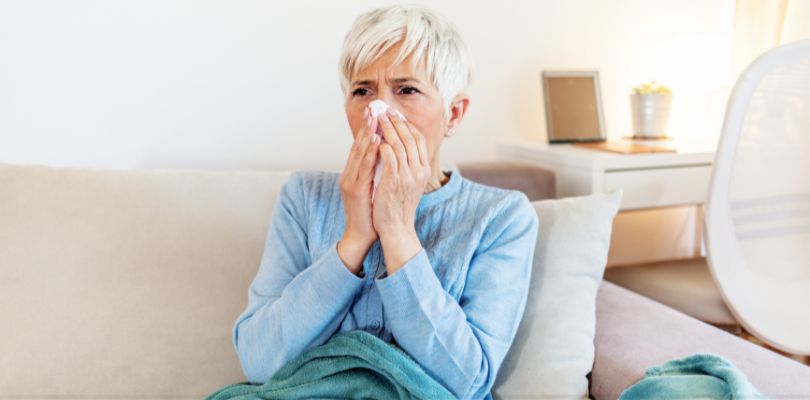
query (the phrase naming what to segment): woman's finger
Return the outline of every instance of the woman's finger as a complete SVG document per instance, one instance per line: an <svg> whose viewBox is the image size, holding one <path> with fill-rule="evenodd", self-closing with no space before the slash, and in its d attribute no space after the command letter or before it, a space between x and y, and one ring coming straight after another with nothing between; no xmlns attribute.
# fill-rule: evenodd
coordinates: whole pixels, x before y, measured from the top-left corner
<svg viewBox="0 0 810 400"><path fill-rule="evenodd" d="M379 153L378 148L381 142L380 138L375 134L373 134L368 137L368 142L360 168L358 180L365 182L372 180L377 159Z"/></svg>
<svg viewBox="0 0 810 400"><path fill-rule="evenodd" d="M388 115L385 113L380 114L378 118L387 144L390 145L398 164L398 170L402 169L408 166L407 156L407 152Z"/></svg>
<svg viewBox="0 0 810 400"><path fill-rule="evenodd" d="M371 139L372 118L368 114L367 110L363 114L367 116L364 121L364 125L361 127L356 136L350 152L349 159L347 166L347 176L351 178L353 181L357 181L360 171L360 165L367 149L367 147Z"/></svg>
<svg viewBox="0 0 810 400"><path fill-rule="evenodd" d="M388 111L388 115L399 137L405 148L407 157L407 165L414 167L420 164L420 162L417 145L413 135L410 131L406 121L396 111L389 109Z"/></svg>
<svg viewBox="0 0 810 400"><path fill-rule="evenodd" d="M388 143L380 144L380 153L381 161L383 165L383 176L389 176L386 180L391 179L398 174L399 170L399 164L392 146Z"/></svg>
<svg viewBox="0 0 810 400"><path fill-rule="evenodd" d="M429 156L427 149L427 145L425 137L412 123L405 121L409 128L416 141L419 153L419 159L422 165L426 167L430 165Z"/></svg>

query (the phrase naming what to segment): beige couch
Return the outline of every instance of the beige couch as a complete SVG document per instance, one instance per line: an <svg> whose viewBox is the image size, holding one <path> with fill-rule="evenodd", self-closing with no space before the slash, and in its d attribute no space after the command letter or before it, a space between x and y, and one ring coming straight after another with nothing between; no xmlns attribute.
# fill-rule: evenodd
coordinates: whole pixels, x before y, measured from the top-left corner
<svg viewBox="0 0 810 400"><path fill-rule="evenodd" d="M245 380L232 345L231 332L233 322L246 305L246 290L257 270L275 196L288 172L216 172L159 170L139 171L57 168L0 164L0 319L4 324L0 338L0 398L199 398L224 385ZM763 392L774 395L810 396L810 368L749 343L612 284L604 283L599 293L595 365L591 377L592 395L598 399L614 398L642 375L645 367L701 350L719 353L734 361ZM482 163L460 165L462 175L482 183L524 190L532 199L553 197L553 175L526 164Z"/></svg>

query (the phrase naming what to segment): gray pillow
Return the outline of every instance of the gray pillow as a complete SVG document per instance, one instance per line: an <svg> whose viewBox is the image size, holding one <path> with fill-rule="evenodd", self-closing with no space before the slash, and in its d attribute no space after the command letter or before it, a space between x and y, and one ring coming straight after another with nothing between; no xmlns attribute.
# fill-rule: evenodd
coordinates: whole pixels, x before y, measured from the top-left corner
<svg viewBox="0 0 810 400"><path fill-rule="evenodd" d="M530 287L525 312L512 346L503 363L492 392L494 398L588 398L588 377L594 361L595 305L597 290L601 283L609 247L613 221L622 198L622 191L618 189L608 194L599 193L587 196L532 202L538 215L539 228Z"/></svg>

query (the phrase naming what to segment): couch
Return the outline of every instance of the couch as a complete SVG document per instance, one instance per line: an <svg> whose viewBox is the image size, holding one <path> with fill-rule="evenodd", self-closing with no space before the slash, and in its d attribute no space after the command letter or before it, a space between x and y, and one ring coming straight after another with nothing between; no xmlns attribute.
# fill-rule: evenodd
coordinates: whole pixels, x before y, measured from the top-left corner
<svg viewBox="0 0 810 400"><path fill-rule="evenodd" d="M290 171L201 171L74 168L0 164L0 318L4 323L0 344L0 398L199 398L227 384L245 381L230 337L233 322L246 305L246 291L257 270L272 209L278 189ZM739 367L759 390L773 397L810 397L810 368L605 281L598 292L595 362L590 377L591 397L611 400L640 378L648 366L696 352L711 352L723 355ZM477 182L524 191L532 200L554 197L554 176L534 165L514 162L483 162L458 165L462 175Z"/></svg>

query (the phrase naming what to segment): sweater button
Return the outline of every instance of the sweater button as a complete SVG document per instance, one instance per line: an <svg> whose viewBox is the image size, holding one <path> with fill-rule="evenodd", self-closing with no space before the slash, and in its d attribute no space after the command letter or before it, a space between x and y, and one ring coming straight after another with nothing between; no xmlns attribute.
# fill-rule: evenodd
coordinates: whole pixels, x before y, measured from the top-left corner
<svg viewBox="0 0 810 400"><path fill-rule="evenodd" d="M373 321L371 326L375 329L379 329L380 327L380 322L376 320L374 321Z"/></svg>

